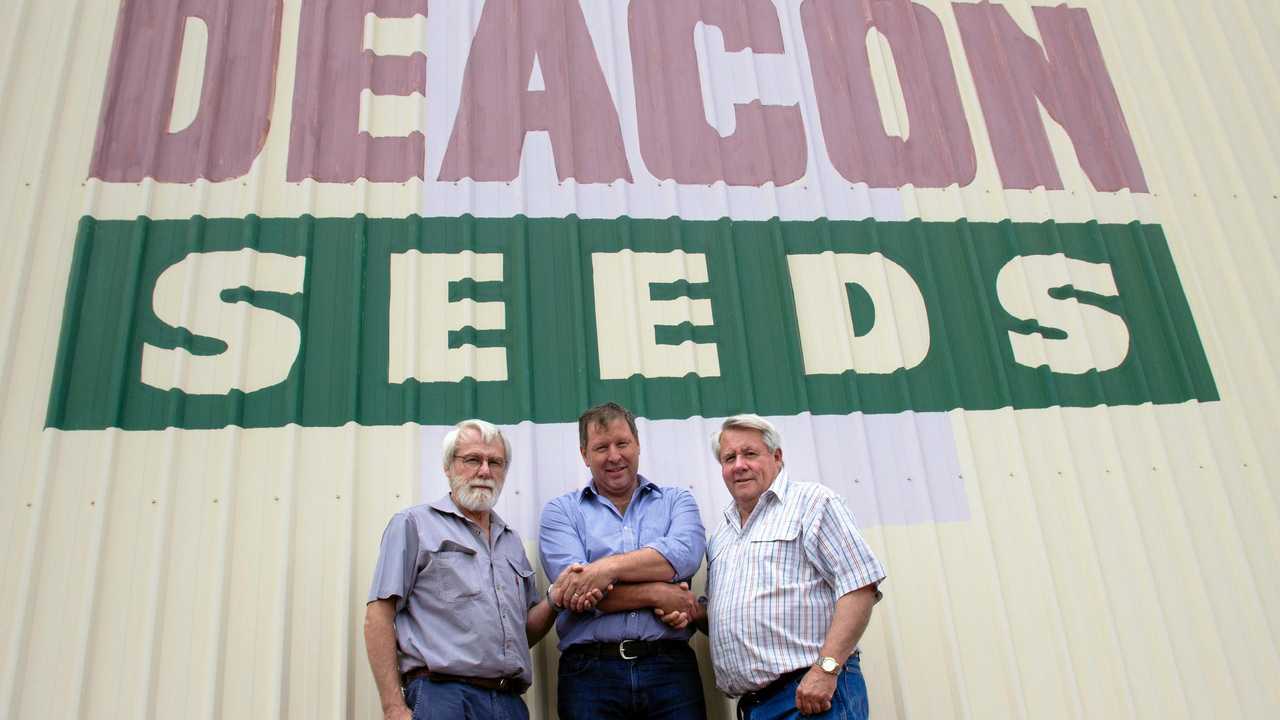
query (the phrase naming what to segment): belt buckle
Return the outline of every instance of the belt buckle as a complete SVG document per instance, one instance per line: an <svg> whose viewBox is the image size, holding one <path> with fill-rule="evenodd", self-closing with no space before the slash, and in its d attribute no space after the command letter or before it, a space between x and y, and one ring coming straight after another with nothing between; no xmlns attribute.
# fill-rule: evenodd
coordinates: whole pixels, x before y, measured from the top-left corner
<svg viewBox="0 0 1280 720"><path fill-rule="evenodd" d="M496 690L501 691L505 691L511 678L507 677L502 677L498 679Z"/></svg>
<svg viewBox="0 0 1280 720"><path fill-rule="evenodd" d="M618 648L619 654L622 659L629 660L636 660L640 655L628 655L625 646L628 642L632 642L632 640L624 640L619 643Z"/></svg>

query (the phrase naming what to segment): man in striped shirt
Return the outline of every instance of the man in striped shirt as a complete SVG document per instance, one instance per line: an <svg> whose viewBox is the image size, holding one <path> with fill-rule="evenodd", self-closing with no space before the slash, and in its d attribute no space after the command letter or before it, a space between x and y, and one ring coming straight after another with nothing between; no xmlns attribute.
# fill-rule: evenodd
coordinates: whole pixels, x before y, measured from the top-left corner
<svg viewBox="0 0 1280 720"><path fill-rule="evenodd" d="M724 520L708 541L708 580L711 653L718 687L729 695L740 696L739 717L761 720L798 717L865 718L868 714L867 697L856 648L880 596L877 586L887 575L862 538L844 501L826 486L788 479L779 432L767 421L757 415L740 415L726 419L711 443L733 502L724 511Z"/></svg>

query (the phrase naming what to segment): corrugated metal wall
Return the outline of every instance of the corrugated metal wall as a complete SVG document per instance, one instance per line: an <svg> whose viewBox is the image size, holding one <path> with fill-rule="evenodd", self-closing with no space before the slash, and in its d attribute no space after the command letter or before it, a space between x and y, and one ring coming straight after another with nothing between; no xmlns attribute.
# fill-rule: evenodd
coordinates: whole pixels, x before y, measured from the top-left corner
<svg viewBox="0 0 1280 720"><path fill-rule="evenodd" d="M359 632L380 531L393 511L441 491L434 469L441 426L478 413L513 427L517 465L499 509L532 541L542 502L585 481L568 424L585 404L615 397L640 411L646 473L692 487L709 524L728 500L702 442L718 416L749 409L779 418L792 471L821 479L847 496L890 577L862 648L876 717L1273 717L1280 713L1280 451L1276 446L1280 207L1280 8L1262 0L1077 0L1052 12L1053 3L753 2L543 2L274 1L16 0L0 7L0 215L7 223L0 333L0 717L376 717L379 711ZM877 142L850 76L868 17L878 27L863 42L884 137L918 140L912 147ZM553 714L555 650L550 639L538 648L539 682L526 698L536 717ZM1088 341L1057 350L1036 323L1067 297L1080 300L1059 320ZM536 71L519 52L467 69L477 48L539 47ZM617 278L652 292L613 303L608 291ZM430 325L441 303L466 306L455 325ZM1036 107L1053 156L1037 155ZM569 76L589 112L559 96ZM872 343L859 343L868 311L877 318ZM510 118L553 132L518 134ZM530 89L519 111L501 103Z"/></svg>

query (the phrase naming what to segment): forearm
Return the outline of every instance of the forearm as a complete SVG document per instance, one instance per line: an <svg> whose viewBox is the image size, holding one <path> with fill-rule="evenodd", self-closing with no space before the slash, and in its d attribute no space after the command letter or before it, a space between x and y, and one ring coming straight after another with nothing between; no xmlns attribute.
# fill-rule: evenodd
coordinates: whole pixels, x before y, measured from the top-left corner
<svg viewBox="0 0 1280 720"><path fill-rule="evenodd" d="M873 607L877 601L875 585L870 585L845 594L837 600L834 615L820 651L821 656L831 657L842 663L852 654L869 623Z"/></svg>
<svg viewBox="0 0 1280 720"><path fill-rule="evenodd" d="M400 678L397 644L394 625L395 607L395 599L373 601L367 605L364 632L367 655L378 692L384 715L393 709L405 707Z"/></svg>
<svg viewBox="0 0 1280 720"><path fill-rule="evenodd" d="M669 561L660 553L652 548L642 548L635 551L609 556L597 561L614 583L670 582L675 577L675 570Z"/></svg>
<svg viewBox="0 0 1280 720"><path fill-rule="evenodd" d="M607 613L661 607L665 590L670 587L670 583L650 581L652 582L626 583L616 585L595 607L603 612Z"/></svg>
<svg viewBox="0 0 1280 720"><path fill-rule="evenodd" d="M557 614L550 606L545 598L528 611L526 626L526 634L529 647L533 647L547 634L554 623Z"/></svg>
<svg viewBox="0 0 1280 720"><path fill-rule="evenodd" d="M611 588L620 583L670 582L675 574L672 566L658 551L651 548L643 548L632 552L608 556L582 566L570 566L555 581L556 588L564 593L565 605L578 612L595 605L595 601L586 604L581 601L592 591L606 596L611 594Z"/></svg>

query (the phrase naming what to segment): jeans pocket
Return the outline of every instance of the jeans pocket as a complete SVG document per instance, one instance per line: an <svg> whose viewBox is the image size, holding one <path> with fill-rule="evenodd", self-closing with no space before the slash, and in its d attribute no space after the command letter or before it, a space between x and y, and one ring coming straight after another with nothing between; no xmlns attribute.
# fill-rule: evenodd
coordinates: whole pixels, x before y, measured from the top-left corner
<svg viewBox="0 0 1280 720"><path fill-rule="evenodd" d="M580 676L590 671L597 662L597 659L583 653L568 653L560 656L558 675L562 678L572 678Z"/></svg>
<svg viewBox="0 0 1280 720"><path fill-rule="evenodd" d="M419 677L409 682L403 689L403 693L406 705L412 713L416 713L419 700L421 700L422 690L422 685L429 681L423 677Z"/></svg>

